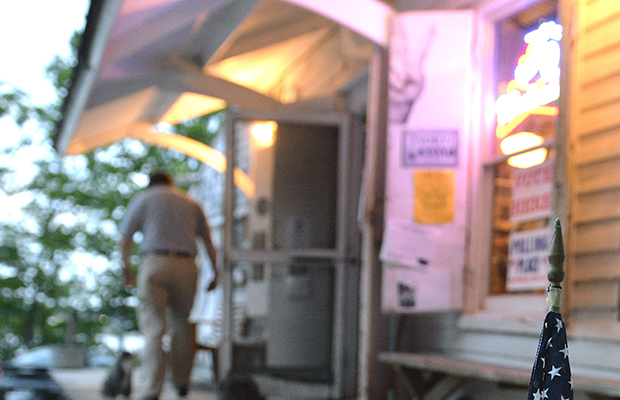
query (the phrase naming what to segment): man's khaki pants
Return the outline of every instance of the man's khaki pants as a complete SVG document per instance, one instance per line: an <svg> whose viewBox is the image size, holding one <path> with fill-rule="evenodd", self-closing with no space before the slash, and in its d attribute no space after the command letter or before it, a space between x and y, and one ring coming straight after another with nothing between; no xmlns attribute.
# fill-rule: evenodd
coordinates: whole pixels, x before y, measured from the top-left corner
<svg viewBox="0 0 620 400"><path fill-rule="evenodd" d="M170 357L172 382L178 387L188 386L193 363L194 349L190 324L188 318L193 305L197 279L197 268L194 257L170 255L145 254L138 271L137 286L139 299L138 314L138 323L145 340L142 362L142 369L147 389L146 396L159 396L162 390L165 376L166 355L162 347L162 338L167 331L170 337Z"/></svg>

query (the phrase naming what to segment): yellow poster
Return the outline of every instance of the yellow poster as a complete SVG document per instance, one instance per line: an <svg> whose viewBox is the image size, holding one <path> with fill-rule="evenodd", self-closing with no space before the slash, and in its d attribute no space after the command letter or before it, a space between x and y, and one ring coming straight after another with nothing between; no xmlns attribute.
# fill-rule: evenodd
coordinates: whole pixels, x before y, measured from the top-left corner
<svg viewBox="0 0 620 400"><path fill-rule="evenodd" d="M455 172L452 170L444 170L440 171L415 171L413 177L414 191L415 195L413 209L414 221L421 224L437 224L453 222L454 217L455 197Z"/></svg>

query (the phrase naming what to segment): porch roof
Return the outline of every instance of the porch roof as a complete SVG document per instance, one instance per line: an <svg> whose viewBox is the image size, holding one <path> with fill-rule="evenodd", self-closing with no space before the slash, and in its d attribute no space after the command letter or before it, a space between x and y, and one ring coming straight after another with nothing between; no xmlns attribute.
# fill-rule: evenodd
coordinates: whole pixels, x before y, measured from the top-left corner
<svg viewBox="0 0 620 400"><path fill-rule="evenodd" d="M163 122L174 123L231 106L253 111L290 109L334 110L340 93L364 80L373 45L385 46L387 42L387 24L393 9L379 0L102 0L91 3L72 85L63 107L63 117L57 126L53 144L60 154L84 153L129 136L140 138L151 133L154 125Z"/></svg>

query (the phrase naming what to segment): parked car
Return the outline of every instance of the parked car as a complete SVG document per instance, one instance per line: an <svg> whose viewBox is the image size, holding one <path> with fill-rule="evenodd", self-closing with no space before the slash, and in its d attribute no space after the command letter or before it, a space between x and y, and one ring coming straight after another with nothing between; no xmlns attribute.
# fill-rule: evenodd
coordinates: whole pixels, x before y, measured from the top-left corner
<svg viewBox="0 0 620 400"><path fill-rule="evenodd" d="M2 365L0 375L0 400L66 400L68 399L61 387L51 376L46 368L25 367L17 366L7 363Z"/></svg>
<svg viewBox="0 0 620 400"><path fill-rule="evenodd" d="M54 355L57 350L58 346L43 346L24 351L10 360L10 364L14 366L41 368L46 368L51 369L57 367L58 357ZM116 357L100 348L93 347L85 352L84 367L108 367L113 366L116 362Z"/></svg>
<svg viewBox="0 0 620 400"><path fill-rule="evenodd" d="M53 352L51 347L38 347L37 348L29 349L12 358L9 362L11 366L20 367L26 367L44 369L48 369L52 367L52 362Z"/></svg>

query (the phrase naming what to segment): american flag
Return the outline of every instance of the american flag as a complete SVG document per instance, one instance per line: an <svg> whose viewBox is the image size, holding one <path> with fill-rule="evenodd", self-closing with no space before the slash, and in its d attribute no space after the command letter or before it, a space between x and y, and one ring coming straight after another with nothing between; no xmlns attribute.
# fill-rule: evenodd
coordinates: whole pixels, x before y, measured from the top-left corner
<svg viewBox="0 0 620 400"><path fill-rule="evenodd" d="M537 356L533 367L529 389L528 400L573 400L573 385L569 361L569 356L565 326L560 313L552 312L547 312L538 347Z"/></svg>

